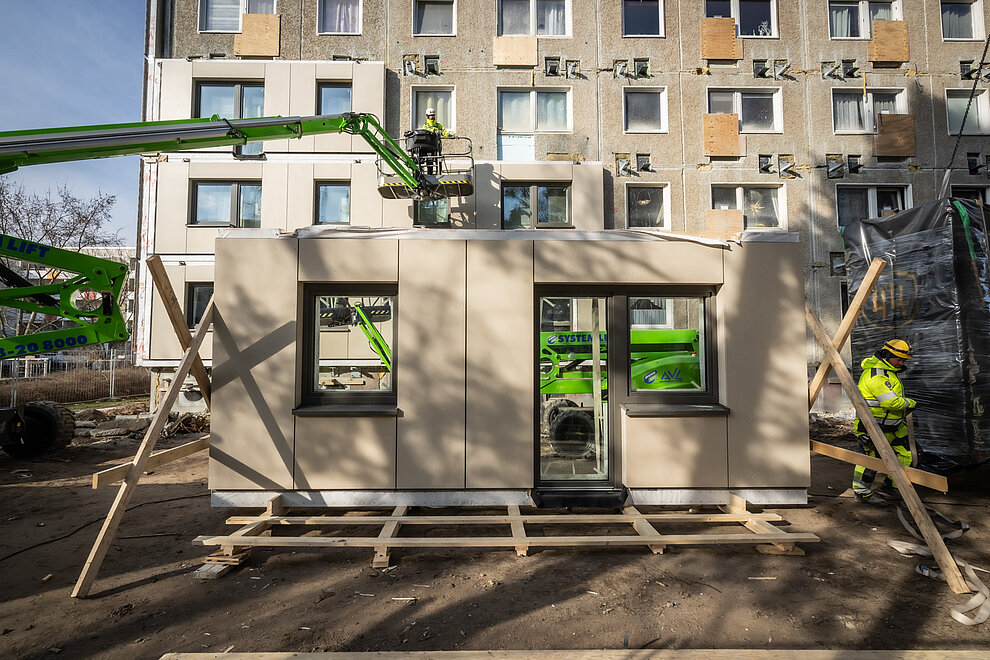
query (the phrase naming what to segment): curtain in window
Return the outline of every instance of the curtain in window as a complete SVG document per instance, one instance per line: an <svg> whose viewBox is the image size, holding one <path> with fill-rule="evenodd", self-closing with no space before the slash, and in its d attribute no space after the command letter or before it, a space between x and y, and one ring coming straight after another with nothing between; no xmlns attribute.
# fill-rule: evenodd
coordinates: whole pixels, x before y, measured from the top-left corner
<svg viewBox="0 0 990 660"><path fill-rule="evenodd" d="M771 0L739 0L739 7L740 15L737 21L740 35L757 36L773 36L773 21Z"/></svg>
<svg viewBox="0 0 990 660"><path fill-rule="evenodd" d="M530 100L531 94L527 92L499 92L499 128L504 131L532 131L530 112Z"/></svg>
<svg viewBox="0 0 990 660"><path fill-rule="evenodd" d="M629 297L630 326L665 326L667 323L666 304L666 299L662 298L637 298Z"/></svg>
<svg viewBox="0 0 990 660"><path fill-rule="evenodd" d="M743 92L741 100L742 111L741 124L743 131L769 131L774 129L774 99L772 93L759 93Z"/></svg>
<svg viewBox="0 0 990 660"><path fill-rule="evenodd" d="M537 97L537 130L567 130L567 96L565 92L538 92Z"/></svg>
<svg viewBox="0 0 990 660"><path fill-rule="evenodd" d="M958 134L961 128L963 118L968 100L968 92L960 93L947 94L948 130L950 134ZM967 134L972 134L977 132L973 127L979 127L978 117L977 113L979 102L979 95L977 95L970 109L970 113L967 119Z"/></svg>
<svg viewBox="0 0 990 660"><path fill-rule="evenodd" d="M872 31L872 21L877 20L893 20L892 2L869 2L869 9Z"/></svg>
<svg viewBox="0 0 990 660"><path fill-rule="evenodd" d="M197 183L196 188L195 224L214 224L229 225L231 221L231 184Z"/></svg>
<svg viewBox="0 0 990 660"><path fill-rule="evenodd" d="M635 92L627 91L625 96L626 106L626 115L625 119L626 131L631 132L650 132L662 130L661 101L661 94L657 92Z"/></svg>
<svg viewBox="0 0 990 660"><path fill-rule="evenodd" d="M839 227L845 227L852 221L865 219L869 217L868 189L860 188L838 187L836 191L836 200L838 223Z"/></svg>
<svg viewBox="0 0 990 660"><path fill-rule="evenodd" d="M663 189L656 187L630 187L628 191L627 216L627 223L629 227L662 227L664 223L663 218Z"/></svg>
<svg viewBox="0 0 990 660"><path fill-rule="evenodd" d="M536 0L536 10L537 34L542 35L550 35L561 36L566 33L566 23L565 12L566 4L565 0Z"/></svg>
<svg viewBox="0 0 990 660"><path fill-rule="evenodd" d="M426 120L426 109L432 107L437 111L437 121L442 124L448 130L453 130L451 100L453 94L449 91L427 90L419 90L415 92L416 97L415 114L415 127L420 127L424 125Z"/></svg>
<svg viewBox="0 0 990 660"><path fill-rule="evenodd" d="M538 224L555 223L569 223L568 210L568 198L569 186L561 185L557 186L538 186Z"/></svg>
<svg viewBox="0 0 990 660"><path fill-rule="evenodd" d="M317 224L336 224L349 222L349 197L350 187L346 184L320 184L318 191L318 209Z"/></svg>
<svg viewBox="0 0 990 660"><path fill-rule="evenodd" d="M501 0L501 35L525 35L530 34L530 0Z"/></svg>
<svg viewBox="0 0 990 660"><path fill-rule="evenodd" d="M201 30L226 31L240 31L240 0L202 0L200 7Z"/></svg>
<svg viewBox="0 0 990 660"><path fill-rule="evenodd" d="M709 113L720 113L731 114L735 112L734 105L734 98L735 92L731 91L714 90L709 92Z"/></svg>
<svg viewBox="0 0 990 660"><path fill-rule="evenodd" d="M257 14L275 14L275 0L248 0L246 7L246 13Z"/></svg>
<svg viewBox="0 0 990 660"><path fill-rule="evenodd" d="M879 116L882 114L895 114L898 112L897 105L897 95L893 93L879 93L875 92L872 94L873 100L874 124L873 129L877 131L880 121Z"/></svg>
<svg viewBox="0 0 990 660"><path fill-rule="evenodd" d="M973 22L973 4L967 3L947 3L943 2L941 6L942 34L944 39L974 39Z"/></svg>
<svg viewBox="0 0 990 660"><path fill-rule="evenodd" d="M831 2L829 6L830 34L834 38L850 38L859 36L859 12L858 3L843 3Z"/></svg>
<svg viewBox="0 0 990 660"><path fill-rule="evenodd" d="M503 186L503 229L528 228L532 227L530 192L530 186L507 186Z"/></svg>
<svg viewBox="0 0 990 660"><path fill-rule="evenodd" d="M240 213L238 226L246 228L256 228L260 227L261 204L261 184L240 184Z"/></svg>
<svg viewBox="0 0 990 660"><path fill-rule="evenodd" d="M453 0L419 0L416 4L416 19L415 34L453 34Z"/></svg>
<svg viewBox="0 0 990 660"><path fill-rule="evenodd" d="M744 228L761 227L779 227L779 218L777 204L777 188L745 188L744 193Z"/></svg>
<svg viewBox="0 0 990 660"><path fill-rule="evenodd" d="M360 9L360 0L322 0L322 17L320 32L325 33L355 33L359 31Z"/></svg>
<svg viewBox="0 0 990 660"><path fill-rule="evenodd" d="M729 210L737 209L736 189L733 187L712 187L712 209Z"/></svg>
<svg viewBox="0 0 990 660"><path fill-rule="evenodd" d="M850 93L833 93L833 112L835 131L858 131L865 130L866 123L865 116L865 106L862 94L858 92Z"/></svg>
<svg viewBox="0 0 990 660"><path fill-rule="evenodd" d="M623 0L623 34L627 36L656 36L660 34L659 0Z"/></svg>

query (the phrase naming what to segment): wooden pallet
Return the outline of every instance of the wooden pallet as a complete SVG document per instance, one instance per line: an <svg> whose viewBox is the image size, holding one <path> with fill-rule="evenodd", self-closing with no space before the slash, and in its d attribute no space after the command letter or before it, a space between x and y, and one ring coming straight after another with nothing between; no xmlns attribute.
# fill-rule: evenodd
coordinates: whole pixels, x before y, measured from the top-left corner
<svg viewBox="0 0 990 660"><path fill-rule="evenodd" d="M225 548L274 547L352 547L371 548L375 551L373 567L389 566L389 550L394 548L512 548L522 557L533 547L562 547L645 546L658 555L672 545L754 545L758 551L770 554L801 555L805 553L795 544L819 542L815 534L789 532L771 524L783 520L778 514L748 512L743 499L733 496L733 500L719 512L671 512L643 513L631 505L619 513L599 514L571 514L549 513L538 510L522 513L517 506L508 506L505 514L411 515L405 506L396 507L389 516L367 509L356 509L338 514L286 515L269 510L259 516L231 516L226 524L242 526L227 536L200 536L194 539L193 544ZM397 534L402 527L415 525L439 527L508 526L504 536L478 536L402 537ZM272 526L300 526L309 528L331 526L364 526L379 528L378 535L358 536L262 536ZM634 534L603 534L600 529L581 535L527 535L527 527L539 526L546 530L560 525L598 527L616 524L631 525ZM677 524L741 525L743 529L731 532L709 531L698 533L671 534L665 530Z"/></svg>

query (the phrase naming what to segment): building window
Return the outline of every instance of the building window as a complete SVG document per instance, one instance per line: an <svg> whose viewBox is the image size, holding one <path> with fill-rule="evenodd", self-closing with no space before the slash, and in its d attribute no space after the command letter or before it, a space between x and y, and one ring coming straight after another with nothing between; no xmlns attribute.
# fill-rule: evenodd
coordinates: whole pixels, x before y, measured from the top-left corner
<svg viewBox="0 0 990 660"><path fill-rule="evenodd" d="M321 284L304 287L303 381L303 405L339 404L395 405L393 348L395 344L396 291L394 287L359 285L337 285L332 288Z"/></svg>
<svg viewBox="0 0 990 660"><path fill-rule="evenodd" d="M664 37L663 4L662 0L623 0L622 15L623 37Z"/></svg>
<svg viewBox="0 0 990 660"><path fill-rule="evenodd" d="M413 88L412 129L423 127L426 121L426 109L433 108L437 114L436 121L442 124L446 130L451 131L455 130L455 124L453 94L453 88Z"/></svg>
<svg viewBox="0 0 990 660"><path fill-rule="evenodd" d="M708 93L708 105L710 113L738 114L739 118L739 129L741 133L781 132L782 128L781 120L782 110L779 90L766 91L751 89L710 89Z"/></svg>
<svg viewBox="0 0 990 660"><path fill-rule="evenodd" d="M433 227L450 227L449 204L449 200L445 198L434 200L421 200L414 202L414 226Z"/></svg>
<svg viewBox="0 0 990 660"><path fill-rule="evenodd" d="M570 112L569 93L565 91L521 90L499 90L498 127L501 132L510 133L524 133L558 131L568 131L570 126Z"/></svg>
<svg viewBox="0 0 990 660"><path fill-rule="evenodd" d="M891 215L904 209L910 204L908 189L904 186L850 186L838 185L836 189L836 204L838 227L844 227L854 221Z"/></svg>
<svg viewBox="0 0 990 660"><path fill-rule="evenodd" d="M739 37L777 37L777 0L705 0L706 17L734 17Z"/></svg>
<svg viewBox="0 0 990 660"><path fill-rule="evenodd" d="M453 36L456 32L454 0L414 0L414 21L413 32L415 36Z"/></svg>
<svg viewBox="0 0 990 660"><path fill-rule="evenodd" d="M199 9L199 30L206 32L241 32L241 15L245 13L256 14L275 14L275 0L200 0Z"/></svg>
<svg viewBox="0 0 990 660"><path fill-rule="evenodd" d="M502 229L509 229L553 227L571 227L570 210L570 183L507 183L502 185ZM534 210L536 217L534 224Z"/></svg>
<svg viewBox="0 0 990 660"><path fill-rule="evenodd" d="M833 89L832 103L833 107L833 124L835 133L877 133L878 115L887 113L894 114L906 114L903 90L845 90Z"/></svg>
<svg viewBox="0 0 990 660"><path fill-rule="evenodd" d="M941 1L941 13L942 35L944 40L973 40L982 38L982 24L980 20L983 15L981 4L979 0L966 0Z"/></svg>
<svg viewBox="0 0 990 660"><path fill-rule="evenodd" d="M830 275L833 276L844 277L847 273L845 256L845 252L829 252Z"/></svg>
<svg viewBox="0 0 990 660"><path fill-rule="evenodd" d="M900 2L874 2L866 0L843 0L828 2L830 37L834 39L872 39L872 21L877 20L896 20L901 19Z"/></svg>
<svg viewBox="0 0 990 660"><path fill-rule="evenodd" d="M712 185L712 208L720 210L743 210L744 226L745 230L762 229L775 229L784 228L781 211L783 207L779 198L781 188L774 186L754 186L744 185L738 186Z"/></svg>
<svg viewBox="0 0 990 660"><path fill-rule="evenodd" d="M350 112L352 108L351 95L351 83L329 82L318 83L317 115L336 115Z"/></svg>
<svg viewBox="0 0 990 660"><path fill-rule="evenodd" d="M190 329L198 325L204 314L208 303L214 292L214 283L211 282L207 283L186 283L186 305L185 303L187 325Z"/></svg>
<svg viewBox="0 0 990 660"><path fill-rule="evenodd" d="M627 189L627 227L634 228L644 228L667 229L666 211L668 206L665 202L666 186L635 186L629 185Z"/></svg>
<svg viewBox="0 0 990 660"><path fill-rule="evenodd" d="M984 204L990 204L990 187L972 186L960 186L952 185L950 195L953 197L974 200Z"/></svg>
<svg viewBox="0 0 990 660"><path fill-rule="evenodd" d="M350 192L350 184L345 182L317 182L316 187L316 209L315 224L346 224L350 222L349 202Z"/></svg>
<svg viewBox="0 0 990 660"><path fill-rule="evenodd" d="M318 34L361 34L361 17L362 11L361 0L320 0L318 6Z"/></svg>
<svg viewBox="0 0 990 660"><path fill-rule="evenodd" d="M623 96L624 133L662 133L667 132L667 96L665 88L657 89L625 88Z"/></svg>
<svg viewBox="0 0 990 660"><path fill-rule="evenodd" d="M951 90L946 90L946 106L948 131L951 136L959 134L966 108L969 103L969 114L966 119L965 135L977 135L990 133L990 107L988 107L988 94L986 90L978 90L975 95L970 105L969 101L971 90Z"/></svg>
<svg viewBox="0 0 990 660"><path fill-rule="evenodd" d="M630 393L666 391L709 392L709 385L705 363L706 297L697 296L658 297L628 296L628 380Z"/></svg>
<svg viewBox="0 0 990 660"><path fill-rule="evenodd" d="M260 228L261 202L262 187L260 182L192 181L192 210L190 224L201 226L218 226L248 228Z"/></svg>
<svg viewBox="0 0 990 660"><path fill-rule="evenodd" d="M199 82L197 86L195 116L199 118L208 118L216 115L225 119L234 119L255 118L264 116L264 83L228 82ZM259 141L235 146L235 153L244 156L256 156L263 153L263 142Z"/></svg>
<svg viewBox="0 0 990 660"><path fill-rule="evenodd" d="M569 32L569 18L570 0L499 0L498 7L499 36L521 35L566 36Z"/></svg>

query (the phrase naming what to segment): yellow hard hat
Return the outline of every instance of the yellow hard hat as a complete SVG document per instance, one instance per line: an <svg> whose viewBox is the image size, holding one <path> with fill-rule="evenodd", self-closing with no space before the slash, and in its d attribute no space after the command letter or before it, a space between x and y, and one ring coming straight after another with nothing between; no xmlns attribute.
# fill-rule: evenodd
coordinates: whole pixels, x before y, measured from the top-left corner
<svg viewBox="0 0 990 660"><path fill-rule="evenodd" d="M883 349L889 352L894 357L905 359L911 359L911 347L906 341L899 339L893 339L888 341L884 344Z"/></svg>

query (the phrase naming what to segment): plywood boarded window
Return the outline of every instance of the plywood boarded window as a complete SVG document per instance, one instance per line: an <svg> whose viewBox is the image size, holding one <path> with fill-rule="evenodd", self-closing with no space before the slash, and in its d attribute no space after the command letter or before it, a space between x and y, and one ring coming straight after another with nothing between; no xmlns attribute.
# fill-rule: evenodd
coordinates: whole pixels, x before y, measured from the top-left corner
<svg viewBox="0 0 990 660"><path fill-rule="evenodd" d="M709 209L706 214L706 223L705 230L702 234L706 238L726 239L742 232L744 227L743 211L733 209L729 210L717 209Z"/></svg>
<svg viewBox="0 0 990 660"><path fill-rule="evenodd" d="M907 25L906 21L898 21L874 20L873 25L873 40L869 43L868 52L868 59L872 62L891 63L907 62L910 58L910 52Z"/></svg>
<svg viewBox="0 0 990 660"><path fill-rule="evenodd" d="M537 37L519 36L511 37L495 37L493 41L493 65L498 66L525 66L529 67L538 65L537 44Z"/></svg>
<svg viewBox="0 0 990 660"><path fill-rule="evenodd" d="M705 155L717 157L735 157L743 155L739 142L739 119L737 114L705 114L704 119L704 141Z"/></svg>
<svg viewBox="0 0 990 660"><path fill-rule="evenodd" d="M701 40L702 58L709 60L737 60L742 59L742 50L741 45L736 36L735 20L731 18L703 18L701 22Z"/></svg>
<svg viewBox="0 0 990 660"><path fill-rule="evenodd" d="M245 57L279 57L280 16L275 14L243 14L242 19L242 33L234 36L234 47L235 55Z"/></svg>
<svg viewBox="0 0 990 660"><path fill-rule="evenodd" d="M915 155L915 131L913 115L904 114L881 114L879 118L879 126L876 141L876 155L883 157L907 157Z"/></svg>

